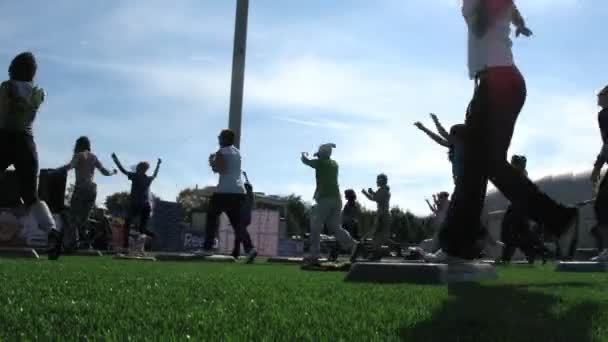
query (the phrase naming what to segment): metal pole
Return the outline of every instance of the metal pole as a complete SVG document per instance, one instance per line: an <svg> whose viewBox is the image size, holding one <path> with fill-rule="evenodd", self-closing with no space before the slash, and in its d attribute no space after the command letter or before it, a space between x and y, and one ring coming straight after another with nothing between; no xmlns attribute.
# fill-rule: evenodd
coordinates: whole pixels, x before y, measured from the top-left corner
<svg viewBox="0 0 608 342"><path fill-rule="evenodd" d="M236 137L235 142L235 147L240 148L241 133L242 111L243 98L244 78L246 50L249 0L237 0L235 24L235 29L233 55L232 75L230 101L229 118L229 128L234 131Z"/></svg>

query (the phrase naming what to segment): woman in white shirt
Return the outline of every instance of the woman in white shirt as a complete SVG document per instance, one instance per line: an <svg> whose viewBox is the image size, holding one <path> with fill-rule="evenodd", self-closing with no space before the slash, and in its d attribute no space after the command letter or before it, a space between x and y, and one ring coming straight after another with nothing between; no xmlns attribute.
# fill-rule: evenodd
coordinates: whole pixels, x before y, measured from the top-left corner
<svg viewBox="0 0 608 342"><path fill-rule="evenodd" d="M541 191L523 174L517 171L508 163L506 158L516 121L526 99L526 88L524 78L514 64L510 35L512 23L516 28L516 35L530 36L532 32L527 28L523 19L512 0L463 0L462 13L468 27L468 65L470 78L475 81L475 91L466 115L466 135L464 152L463 175L457 181L451 205L439 235L442 251L434 261L456 262L461 259L475 259L483 248L485 231L479 223L489 179L511 202L525 207L530 218L545 225L549 231L560 238L560 256L571 256L575 250L578 227L578 210L558 204Z"/></svg>
<svg viewBox="0 0 608 342"><path fill-rule="evenodd" d="M220 174L218 185L210 200L209 206L207 214L205 240L203 248L203 253L209 255L213 254L212 250L218 228L220 215L225 212L234 230L236 240L242 242L247 256L247 263L252 263L257 256L257 252L253 245L242 215L242 209L245 204L246 198L246 191L241 176L242 172L241 167L241 158L240 151L234 146L235 136L234 132L230 130L223 130L218 137L220 148L216 153L210 155L209 162L213 172Z"/></svg>

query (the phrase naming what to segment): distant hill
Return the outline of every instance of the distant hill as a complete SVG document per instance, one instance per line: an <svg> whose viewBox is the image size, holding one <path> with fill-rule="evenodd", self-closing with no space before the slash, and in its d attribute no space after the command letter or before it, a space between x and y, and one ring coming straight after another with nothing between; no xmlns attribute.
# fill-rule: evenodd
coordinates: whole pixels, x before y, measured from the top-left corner
<svg viewBox="0 0 608 342"><path fill-rule="evenodd" d="M592 185L589 179L591 171L575 174L571 173L544 177L534 181L539 187L543 191L558 202L570 205L588 200L592 198ZM484 215L487 221L488 227L494 237L500 237L500 225L502 218L503 211L508 207L509 202L499 191L492 191L487 195L484 211ZM593 210L592 203L581 208L581 229L579 237L579 247L584 248L591 248L595 247L589 231L595 223L595 216Z"/></svg>

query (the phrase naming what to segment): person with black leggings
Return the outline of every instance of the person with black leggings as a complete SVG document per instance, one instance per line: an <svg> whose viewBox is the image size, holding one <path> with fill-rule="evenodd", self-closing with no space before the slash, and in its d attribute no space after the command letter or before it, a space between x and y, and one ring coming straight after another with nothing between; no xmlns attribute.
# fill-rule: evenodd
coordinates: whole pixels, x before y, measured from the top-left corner
<svg viewBox="0 0 608 342"><path fill-rule="evenodd" d="M130 196L129 208L124 226L123 237L123 248L129 249L129 232L132 221L137 217L139 217L138 229L140 233L153 238L155 234L147 229L147 224L151 214L150 193L150 189L151 183L156 179L162 160L158 159L156 167L152 176L148 176L146 173L149 168L149 162L139 162L136 167L136 172L129 172L125 170L115 153L112 153L112 158L120 171L132 182Z"/></svg>
<svg viewBox="0 0 608 342"><path fill-rule="evenodd" d="M30 210L42 230L48 232L48 259L57 260L61 252L62 234L57 228L51 212L45 202L38 199L37 195L39 164L37 150L33 132L33 124L39 109L45 98L45 91L34 84L34 80L37 70L37 63L34 55L28 51L15 56L8 69L9 80L0 83L0 172L4 172L10 165L14 166L18 182L19 196L22 200L26 210Z"/></svg>
<svg viewBox="0 0 608 342"><path fill-rule="evenodd" d="M241 176L241 155L239 149L234 146L235 139L235 135L232 130L226 129L221 131L218 140L220 147L218 151L209 156L209 163L213 171L219 174L219 179L218 184L210 200L206 220L206 229L205 238L202 255L213 255L212 249L218 232L219 222L219 218L222 213L226 214L234 230L235 238L243 244L247 258L247 263L253 263L257 255L257 252L253 244L243 219L242 210L247 199L246 193Z"/></svg>

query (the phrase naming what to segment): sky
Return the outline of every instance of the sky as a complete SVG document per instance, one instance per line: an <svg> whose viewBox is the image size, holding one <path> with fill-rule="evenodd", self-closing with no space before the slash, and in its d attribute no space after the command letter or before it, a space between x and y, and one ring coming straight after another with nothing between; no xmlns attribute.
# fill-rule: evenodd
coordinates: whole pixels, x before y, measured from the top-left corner
<svg viewBox="0 0 608 342"><path fill-rule="evenodd" d="M466 31L457 0L310 0L304 1L250 0L241 148L244 168L257 191L273 194L297 194L311 202L314 189L314 171L299 162L301 151L314 152L320 143L335 142L334 158L339 162L341 190L374 187L377 173L387 173L392 193L392 203L418 214L428 214L424 199L439 191L451 191L453 187L445 148L435 144L412 125L417 120L432 128L429 112L435 112L446 127L461 122L473 89L466 67ZM24 0L0 2L0 64L7 66L15 54L28 49L40 59L36 82L49 94L34 124L41 168L55 168L69 161L75 140L82 134L91 137L93 150L107 167L113 166L109 155L115 151L126 166L162 158L163 164L151 191L165 200L174 200L183 187L214 185L218 181L207 165L208 155L217 149L217 133L227 127L236 0L134 0L128 1ZM517 3L535 36L513 40L516 63L527 79L528 99L516 127L510 152L527 155L530 178L565 172L580 172L591 168L601 144L597 120L596 92L608 82L604 21L608 16L608 2L596 0L521 0ZM122 175L107 177L97 174L99 204L112 192L129 190L129 181ZM374 205L361 197L362 204L371 209Z"/></svg>

